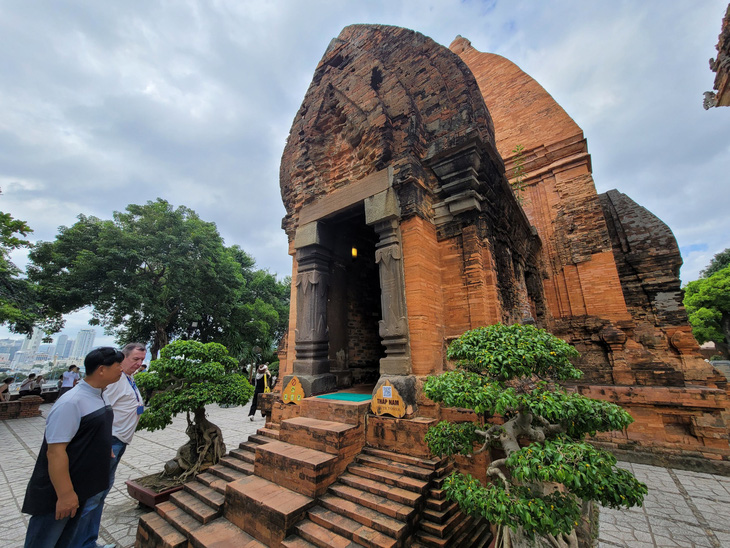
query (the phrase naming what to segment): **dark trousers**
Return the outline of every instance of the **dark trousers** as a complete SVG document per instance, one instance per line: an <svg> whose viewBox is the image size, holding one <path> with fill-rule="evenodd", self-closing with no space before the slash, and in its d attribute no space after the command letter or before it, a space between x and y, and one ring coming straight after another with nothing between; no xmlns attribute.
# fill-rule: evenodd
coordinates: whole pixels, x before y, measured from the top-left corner
<svg viewBox="0 0 730 548"><path fill-rule="evenodd" d="M258 395L263 392L255 391L253 396L251 405L248 416L253 416L255 413L257 409L258 403Z"/></svg>

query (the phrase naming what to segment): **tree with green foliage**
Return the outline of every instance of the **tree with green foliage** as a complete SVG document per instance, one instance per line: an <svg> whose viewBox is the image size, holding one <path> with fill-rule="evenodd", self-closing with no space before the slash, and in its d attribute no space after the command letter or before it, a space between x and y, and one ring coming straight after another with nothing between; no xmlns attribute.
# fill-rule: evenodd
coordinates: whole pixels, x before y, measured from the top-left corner
<svg viewBox="0 0 730 548"><path fill-rule="evenodd" d="M730 266L730 248L726 248L725 250L716 254L713 258L708 266L704 270L700 271L700 277L707 278L715 273L729 266Z"/></svg>
<svg viewBox="0 0 730 548"><path fill-rule="evenodd" d="M13 332L30 336L35 325L47 331L52 331L61 327L60 316L51 314L47 319L42 306L39 302L35 286L25 278L21 276L21 271L10 259L10 253L14 250L31 247L31 242L25 238L33 231L25 221L15 219L8 213L0 212L0 325L5 324Z"/></svg>
<svg viewBox="0 0 730 548"><path fill-rule="evenodd" d="M716 271L707 277L691 282L685 287L684 304L688 314L693 334L700 344L709 341L714 342L718 351L723 355L725 359L730 359L730 265ZM711 264L706 271L710 269Z"/></svg>
<svg viewBox="0 0 730 548"><path fill-rule="evenodd" d="M121 343L132 341L149 343L153 360L171 340L195 338L203 342L218 342L229 345L235 353L241 345L255 345L264 334L275 333L280 329L282 315L288 317L288 301L272 303L257 297L255 284L247 278L263 277L270 284L277 284L273 275L253 269L253 260L237 247L227 249L214 223L202 221L195 212L183 206L175 208L166 201L160 199L143 205L128 205L125 212L115 212L111 221L82 215L72 227L62 227L54 242L39 242L30 254L29 277L40 286L43 302L56 313L66 314L88 306L92 307L93 322L100 324Z"/></svg>
<svg viewBox="0 0 730 548"><path fill-rule="evenodd" d="M254 390L244 375L238 372L238 362L229 355L225 347L217 343L179 340L164 347L160 353L160 358L151 362L148 371L135 375L135 381L142 392L151 391L152 395L147 408L140 418L138 429L153 431L162 429L171 424L174 417L181 413L186 413L188 426L186 430L189 440L179 449L175 458L176 466L174 470L166 469L178 477L178 481L182 482L206 468L217 463L225 453L226 449L220 428L206 419L205 405L213 403L228 405L245 405L251 398Z"/></svg>
<svg viewBox="0 0 730 548"><path fill-rule="evenodd" d="M616 467L616 458L586 442L586 435L626 428L633 420L629 414L614 404L589 398L564 390L557 382L578 378L583 374L570 363L579 354L572 346L545 331L530 325L507 325L497 324L467 331L449 346L447 357L457 363L457 369L427 379L423 392L432 400L445 406L472 409L478 418L476 422L454 423L443 421L428 431L426 441L435 455L470 455L496 449L499 456L488 465L487 474L491 481L485 486L473 477L456 472L447 478L443 488L450 499L458 502L464 512L481 517L498 526L498 546L577 546L576 528L593 500L613 508L639 506L648 489L629 472Z"/></svg>

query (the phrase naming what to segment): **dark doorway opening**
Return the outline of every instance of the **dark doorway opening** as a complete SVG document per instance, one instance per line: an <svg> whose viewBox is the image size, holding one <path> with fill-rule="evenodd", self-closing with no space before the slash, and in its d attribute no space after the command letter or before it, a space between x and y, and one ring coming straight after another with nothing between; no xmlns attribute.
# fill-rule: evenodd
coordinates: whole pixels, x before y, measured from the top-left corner
<svg viewBox="0 0 730 548"><path fill-rule="evenodd" d="M331 372L337 376L339 388L357 384L374 384L379 379L379 361L386 355L379 333L379 322L381 318L381 292L378 266L375 261L375 248L378 237L374 230L366 224L363 204L359 204L324 221L333 239L333 255L328 303L329 355L331 362Z"/></svg>

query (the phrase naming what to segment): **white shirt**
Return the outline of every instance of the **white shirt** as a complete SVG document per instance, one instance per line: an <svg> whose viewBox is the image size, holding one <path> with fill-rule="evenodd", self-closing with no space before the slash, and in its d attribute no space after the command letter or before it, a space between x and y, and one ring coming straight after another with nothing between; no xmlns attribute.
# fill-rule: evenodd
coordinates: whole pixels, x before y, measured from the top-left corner
<svg viewBox="0 0 730 548"><path fill-rule="evenodd" d="M104 396L113 408L114 414L114 419L112 429L112 435L126 444L131 443L139 418L137 411L138 406L143 405L142 397L129 375L123 372L121 378L117 382L110 385L104 390Z"/></svg>
<svg viewBox="0 0 730 548"><path fill-rule="evenodd" d="M70 388L74 386L75 381L79 380L80 376L75 372L71 371L67 371L63 373L62 379L63 377L62 387L66 387Z"/></svg>

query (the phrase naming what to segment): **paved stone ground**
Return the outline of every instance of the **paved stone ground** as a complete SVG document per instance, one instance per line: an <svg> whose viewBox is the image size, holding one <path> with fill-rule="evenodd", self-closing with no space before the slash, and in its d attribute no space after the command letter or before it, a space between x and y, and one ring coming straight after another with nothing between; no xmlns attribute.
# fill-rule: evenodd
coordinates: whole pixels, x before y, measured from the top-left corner
<svg viewBox="0 0 730 548"><path fill-rule="evenodd" d="M642 508L621 511L601 509L598 548L626 547L630 548L669 547L730 547L730 479L726 477L644 465L621 463L649 486L649 493ZM125 480L161 471L164 463L175 455L178 446L184 442L186 422L184 416L176 419L173 425L160 432L137 432L133 442L127 449L118 468L115 485L107 499L102 521L101 542L116 542L120 548L133 547L138 518L144 511L126 493ZM0 547L9 548L22 547L28 518L20 512L26 485L43 438L44 417L0 421ZM230 450L264 424L259 413L254 423L247 420L248 407L223 409L216 406L208 406L210 419L221 428ZM41 409L46 416L51 405L42 405Z"/></svg>

